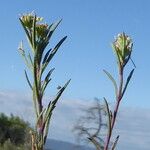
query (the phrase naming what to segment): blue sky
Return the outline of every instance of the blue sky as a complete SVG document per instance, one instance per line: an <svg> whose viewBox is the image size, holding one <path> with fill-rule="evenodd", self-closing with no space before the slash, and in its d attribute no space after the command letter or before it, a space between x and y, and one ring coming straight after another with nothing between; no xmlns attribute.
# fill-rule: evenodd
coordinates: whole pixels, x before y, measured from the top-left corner
<svg viewBox="0 0 150 150"><path fill-rule="evenodd" d="M105 69L111 72L117 78L117 70L114 56L110 45L114 38L114 36L123 31L130 35L133 40L134 44L133 54L132 57L137 67L134 75L123 101L122 106L126 107L150 109L150 68L149 70L150 62L150 37L149 39L150 31L150 0L125 0L127 1L119 0L62 0L50 0L40 1L22 0L23 1L12 0L14 1L7 0L1 1L0 10L0 17L1 21L0 28L0 45L1 52L0 59L0 66L1 70L0 77L0 91L16 91L24 93L31 92L26 82L24 75L24 71L25 66L22 59L17 51L20 40L26 41L25 36L18 19L20 14L28 12L35 11L37 15L44 17L47 23L51 23L63 17L63 21L55 33L51 43L49 47L53 46L63 36L68 35L67 39L56 55L51 64L50 67L55 67L56 69L53 75L53 80L51 86L48 90L47 95L54 95L57 85L62 84L70 78L72 79L71 83L63 95L63 99L69 99L74 100L78 99L85 103L89 100L91 100L95 97L101 98L105 96L111 101L113 102L113 88L110 82L105 75L102 70ZM126 71L128 73L133 66L129 64Z"/></svg>
<svg viewBox="0 0 150 150"><path fill-rule="evenodd" d="M0 35L1 51L0 66L1 70L0 77L0 89L18 90L25 91L30 91L25 80L23 70L25 67L23 62L17 51L18 44L22 40L26 41L25 35L18 20L19 14L32 11L33 10L40 16L44 17L46 22L50 23L62 18L63 18L62 24L60 25L53 38L52 43L56 43L59 39L67 34L68 38L53 60L50 66L56 68L55 72L53 75L53 83L51 89L53 94L55 91L55 87L59 84L63 84L67 79L72 78L72 81L64 96L68 98L74 99L78 98L87 100L96 97L110 96L114 93L111 85L102 71L102 69L106 69L116 76L117 71L115 63L115 59L110 44L114 40L114 36L123 31L130 35L134 43L133 55L132 57L135 62L137 67L131 84L130 85L127 96L128 100L126 100L125 104L131 106L150 107L150 96L149 91L150 87L149 80L150 72L148 67L150 63L149 58L150 53L149 51L150 47L148 35L150 35L150 22L149 20L150 16L149 9L150 5L148 0L142 1L141 0L125 1L116 0L112 1L105 0L96 0L92 1L80 0L66 0L62 1L58 0L34 2L35 1L18 1L14 0L12 6L10 1L6 0L6 1L1 2L0 8L1 12L0 14L1 22ZM127 70L132 69L132 65L130 65ZM48 47L54 46L52 44Z"/></svg>

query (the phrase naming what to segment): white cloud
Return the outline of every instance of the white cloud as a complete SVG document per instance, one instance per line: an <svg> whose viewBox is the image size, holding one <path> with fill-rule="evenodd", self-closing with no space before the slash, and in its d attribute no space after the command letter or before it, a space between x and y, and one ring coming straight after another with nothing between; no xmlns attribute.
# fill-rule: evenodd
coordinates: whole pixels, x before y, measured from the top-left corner
<svg viewBox="0 0 150 150"><path fill-rule="evenodd" d="M125 150L149 150L150 148L149 144L150 142L150 128L149 130L150 124L150 109L134 108L127 108L125 107L120 109L119 115L117 121L116 128L113 133L114 133L114 136L119 134L120 136L119 144L118 145L118 149ZM90 105L91 103L90 101L61 99L58 104L55 110L53 115L51 124L49 137L61 140L64 140L72 142L74 141L75 137L71 131L77 119L81 114L80 108L83 108ZM28 94L11 91L0 91L0 111L5 113L8 114L12 113L16 115L16 114L31 122L33 122L34 115L31 95Z"/></svg>
<svg viewBox="0 0 150 150"><path fill-rule="evenodd" d="M15 114L13 115L18 115L23 118L27 120L32 120L31 118L33 117L32 104L31 96L29 94L13 91L0 91L0 104L1 102L0 108L0 112L3 112L9 115L11 113Z"/></svg>
<svg viewBox="0 0 150 150"><path fill-rule="evenodd" d="M118 119L116 130L117 134L120 134L120 141L118 147L120 149L127 150L125 149L133 150L131 149L142 150L149 150L150 148L149 144L150 142L150 128L149 130L150 124L150 113L149 115L150 109L134 108L123 108L120 112Z"/></svg>

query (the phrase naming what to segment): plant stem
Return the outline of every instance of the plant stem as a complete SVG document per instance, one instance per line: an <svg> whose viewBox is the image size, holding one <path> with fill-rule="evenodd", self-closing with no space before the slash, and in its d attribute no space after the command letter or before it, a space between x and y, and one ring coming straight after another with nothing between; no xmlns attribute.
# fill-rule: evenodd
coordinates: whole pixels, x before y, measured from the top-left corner
<svg viewBox="0 0 150 150"><path fill-rule="evenodd" d="M112 134L112 133L115 123L118 111L121 99L122 99L122 95L123 83L123 68L120 67L119 72L119 87L118 94L116 98L116 102L114 111L112 116L111 125L111 130L108 132L105 145L104 148L104 150L108 150L109 145Z"/></svg>

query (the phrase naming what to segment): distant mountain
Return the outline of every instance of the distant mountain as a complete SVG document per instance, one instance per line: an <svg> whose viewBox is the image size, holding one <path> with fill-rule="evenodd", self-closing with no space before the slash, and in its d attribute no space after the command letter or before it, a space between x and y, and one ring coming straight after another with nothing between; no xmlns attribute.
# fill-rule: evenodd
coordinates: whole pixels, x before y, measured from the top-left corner
<svg viewBox="0 0 150 150"><path fill-rule="evenodd" d="M46 149L44 150L94 150L94 149L84 146L78 146L72 143L62 141L50 139L47 140Z"/></svg>

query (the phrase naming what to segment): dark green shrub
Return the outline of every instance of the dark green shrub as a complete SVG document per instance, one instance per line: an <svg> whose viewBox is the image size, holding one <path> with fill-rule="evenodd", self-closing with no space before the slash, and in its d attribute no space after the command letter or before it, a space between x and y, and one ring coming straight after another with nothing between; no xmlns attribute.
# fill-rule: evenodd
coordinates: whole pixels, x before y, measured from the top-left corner
<svg viewBox="0 0 150 150"><path fill-rule="evenodd" d="M0 116L0 144L3 145L7 141L9 141L13 144L17 145L24 144L28 138L29 136L29 130L31 130L30 125L29 127L29 123L28 123L16 116L11 115L10 117L6 116L5 114L1 113Z"/></svg>

